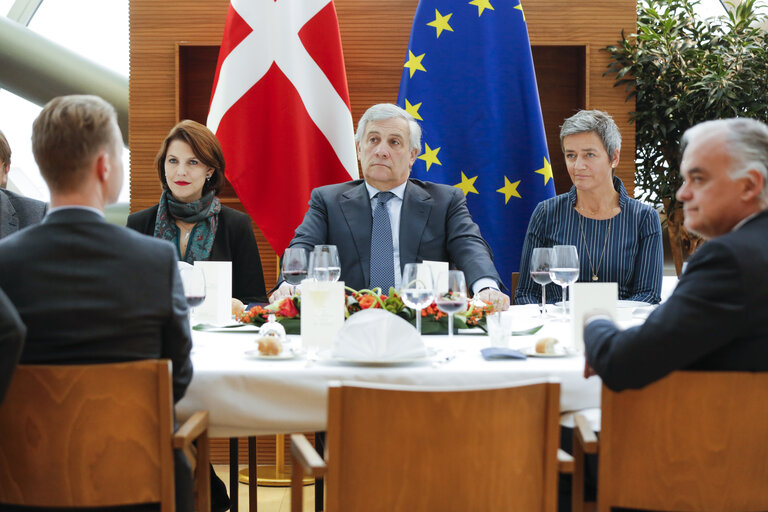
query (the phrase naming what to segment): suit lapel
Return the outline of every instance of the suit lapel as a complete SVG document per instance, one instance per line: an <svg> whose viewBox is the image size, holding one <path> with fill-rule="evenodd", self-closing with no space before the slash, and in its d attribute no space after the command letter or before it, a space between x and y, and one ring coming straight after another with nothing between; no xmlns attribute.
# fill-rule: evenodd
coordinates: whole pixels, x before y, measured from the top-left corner
<svg viewBox="0 0 768 512"><path fill-rule="evenodd" d="M370 279L370 255L372 216L368 191L363 181L360 185L343 194L339 204L346 221L357 252L358 259L366 287Z"/></svg>
<svg viewBox="0 0 768 512"><path fill-rule="evenodd" d="M430 194L425 191L414 182L409 180L405 189L403 203L400 216L400 228L399 243L401 272L406 263L419 262L418 253L419 245L431 211L433 200Z"/></svg>
<svg viewBox="0 0 768 512"><path fill-rule="evenodd" d="M4 194L0 193L0 239L17 231L18 231L19 221L16 211L11 202Z"/></svg>

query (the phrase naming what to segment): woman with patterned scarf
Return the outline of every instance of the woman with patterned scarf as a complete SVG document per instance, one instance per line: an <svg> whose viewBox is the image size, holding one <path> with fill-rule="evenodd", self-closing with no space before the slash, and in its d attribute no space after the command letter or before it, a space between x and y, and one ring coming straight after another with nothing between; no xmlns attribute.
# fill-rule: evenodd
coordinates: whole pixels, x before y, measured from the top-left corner
<svg viewBox="0 0 768 512"><path fill-rule="evenodd" d="M225 164L221 147L216 137L205 125L185 119L172 128L156 156L155 163L163 190L159 204L128 216L127 226L139 232L170 241L176 246L179 260L192 264L196 261L232 261L233 296L246 304L250 302L266 302L266 293L258 247L252 230L250 216L221 204L217 196L223 186Z"/></svg>

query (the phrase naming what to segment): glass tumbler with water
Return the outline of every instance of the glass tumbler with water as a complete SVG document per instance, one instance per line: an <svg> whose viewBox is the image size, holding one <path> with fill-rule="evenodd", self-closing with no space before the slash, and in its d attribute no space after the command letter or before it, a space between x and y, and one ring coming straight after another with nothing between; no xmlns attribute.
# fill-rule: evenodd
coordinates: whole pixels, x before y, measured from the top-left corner
<svg viewBox="0 0 768 512"><path fill-rule="evenodd" d="M563 288L562 301L562 310L564 319L567 313L566 303L567 299L567 287L578 279L579 273L579 262L576 247L572 245L559 245L554 247L554 262L549 272L553 282Z"/></svg>
<svg viewBox="0 0 768 512"><path fill-rule="evenodd" d="M402 277L400 291L403 302L408 306L416 310L416 328L419 334L421 334L421 310L425 307L430 305L434 299L434 293L432 273L429 266L422 263L409 263L405 265Z"/></svg>

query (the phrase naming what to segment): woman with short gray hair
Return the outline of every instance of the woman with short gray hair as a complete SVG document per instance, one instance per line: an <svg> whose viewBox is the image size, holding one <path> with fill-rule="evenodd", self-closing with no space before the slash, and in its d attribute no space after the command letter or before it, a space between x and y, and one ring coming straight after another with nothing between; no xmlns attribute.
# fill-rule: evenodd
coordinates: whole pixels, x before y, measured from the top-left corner
<svg viewBox="0 0 768 512"><path fill-rule="evenodd" d="M575 245L578 251L580 263L579 282L618 282L619 299L656 303L660 301L663 265L663 255L660 220L655 209L629 197L620 179L615 176L615 169L619 161L621 138L618 128L609 114L596 110L582 110L566 120L561 127L560 140L569 175L573 183L570 191L539 203L531 217L522 252L519 283L515 295L515 304L538 303L542 288L530 278L529 267L532 250L537 247L552 247L556 245ZM550 283L545 291L549 303L561 300L561 288Z"/></svg>

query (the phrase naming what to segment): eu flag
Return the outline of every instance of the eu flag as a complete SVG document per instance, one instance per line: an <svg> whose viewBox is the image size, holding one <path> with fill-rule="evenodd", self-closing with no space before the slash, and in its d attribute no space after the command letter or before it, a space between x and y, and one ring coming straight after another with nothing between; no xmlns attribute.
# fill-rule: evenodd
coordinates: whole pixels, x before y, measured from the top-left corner
<svg viewBox="0 0 768 512"><path fill-rule="evenodd" d="M537 203L554 195L554 183L547 148L526 23L521 4L516 0L420 0L415 16L397 102L422 124L424 149L413 167L411 177L458 187L464 192L470 212L493 250L496 266L505 284L509 287L512 272L518 271L521 250L530 215Z"/></svg>

